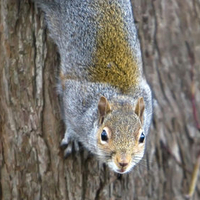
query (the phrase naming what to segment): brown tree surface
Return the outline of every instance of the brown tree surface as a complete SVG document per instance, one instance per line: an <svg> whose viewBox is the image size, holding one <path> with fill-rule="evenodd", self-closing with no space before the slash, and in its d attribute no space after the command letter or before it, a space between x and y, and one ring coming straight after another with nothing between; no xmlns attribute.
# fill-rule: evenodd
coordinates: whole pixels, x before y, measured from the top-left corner
<svg viewBox="0 0 200 200"><path fill-rule="evenodd" d="M141 43L144 65L144 71L154 93L154 117L150 132L145 156L143 160L131 173L120 176L109 170L104 164L100 163L84 149L77 153L73 153L68 159L63 159L63 151L58 147L64 132L64 127L60 117L59 98L56 93L56 77L59 64L59 56L55 46L49 36L44 22L43 15L30 0L0 0L0 145L0 200L70 200L74 199L93 200L102 200L106 199L115 200L123 199L146 200L182 200L189 191L193 168L196 162L200 149L200 137L198 116L200 118L200 87L199 83L200 71L200 2L196 0L132 0L134 13ZM200 200L200 182L197 182L192 200Z"/></svg>

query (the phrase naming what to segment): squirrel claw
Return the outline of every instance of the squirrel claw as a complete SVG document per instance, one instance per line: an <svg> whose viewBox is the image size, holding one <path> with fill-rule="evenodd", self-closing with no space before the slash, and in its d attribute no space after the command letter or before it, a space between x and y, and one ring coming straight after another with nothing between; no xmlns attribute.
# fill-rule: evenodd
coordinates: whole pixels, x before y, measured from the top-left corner
<svg viewBox="0 0 200 200"><path fill-rule="evenodd" d="M79 145L77 141L69 141L64 138L61 142L60 146L63 150L64 148L64 157L67 158L72 152L73 151L78 152L79 150Z"/></svg>
<svg viewBox="0 0 200 200"><path fill-rule="evenodd" d="M74 141L74 149L77 153L79 150L79 145L77 141Z"/></svg>
<svg viewBox="0 0 200 200"><path fill-rule="evenodd" d="M67 158L72 152L72 143L73 142L69 143L67 147L64 151L64 157Z"/></svg>
<svg viewBox="0 0 200 200"><path fill-rule="evenodd" d="M60 147L64 149L67 148L67 147L69 143L69 141L67 139L63 138L60 144Z"/></svg>

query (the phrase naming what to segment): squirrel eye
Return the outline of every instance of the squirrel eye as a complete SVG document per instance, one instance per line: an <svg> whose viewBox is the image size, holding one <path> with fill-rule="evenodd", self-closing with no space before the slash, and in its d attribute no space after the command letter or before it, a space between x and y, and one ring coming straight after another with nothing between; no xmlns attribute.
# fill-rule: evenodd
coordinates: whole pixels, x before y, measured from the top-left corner
<svg viewBox="0 0 200 200"><path fill-rule="evenodd" d="M105 142L108 140L108 136L106 131L104 129L101 134L101 140Z"/></svg>
<svg viewBox="0 0 200 200"><path fill-rule="evenodd" d="M143 132L142 131L139 141L139 143L143 143L145 138L145 136Z"/></svg>

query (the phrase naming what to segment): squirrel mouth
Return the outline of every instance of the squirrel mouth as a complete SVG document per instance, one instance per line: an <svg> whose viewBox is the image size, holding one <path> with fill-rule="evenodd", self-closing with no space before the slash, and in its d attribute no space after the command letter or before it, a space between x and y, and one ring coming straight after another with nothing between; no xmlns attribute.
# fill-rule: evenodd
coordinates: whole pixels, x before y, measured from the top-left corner
<svg viewBox="0 0 200 200"><path fill-rule="evenodd" d="M120 168L118 171L118 173L123 174L127 171L126 170L125 168Z"/></svg>

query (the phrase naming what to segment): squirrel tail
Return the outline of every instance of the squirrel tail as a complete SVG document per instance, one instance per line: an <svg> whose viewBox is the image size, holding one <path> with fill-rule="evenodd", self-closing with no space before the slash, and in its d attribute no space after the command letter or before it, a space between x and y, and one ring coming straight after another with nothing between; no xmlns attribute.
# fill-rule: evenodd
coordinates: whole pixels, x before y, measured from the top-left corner
<svg viewBox="0 0 200 200"><path fill-rule="evenodd" d="M38 0L34 0L35 4L36 2L37 7L41 8L42 12L43 10L45 14L45 22L46 22L48 27L50 31L50 35L51 37L56 43L58 46L60 43L60 37L61 29L60 31L61 26L61 22L59 14L60 6L60 4L55 1L54 2L50 2Z"/></svg>

